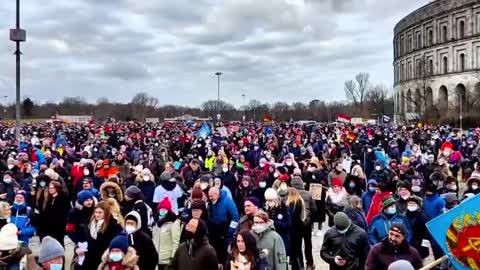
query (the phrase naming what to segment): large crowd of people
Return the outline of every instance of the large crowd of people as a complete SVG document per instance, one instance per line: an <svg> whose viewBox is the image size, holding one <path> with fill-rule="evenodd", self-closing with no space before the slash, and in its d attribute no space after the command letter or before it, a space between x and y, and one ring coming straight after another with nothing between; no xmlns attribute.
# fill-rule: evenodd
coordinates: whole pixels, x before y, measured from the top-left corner
<svg viewBox="0 0 480 270"><path fill-rule="evenodd" d="M83 124L49 123L22 126L20 140L15 139L14 126L0 126L0 269L43 269L180 270L257 270L316 269L312 252L312 236L324 235L319 256L332 270L349 269L419 269L432 250L435 259L445 255L426 229L427 222L480 192L479 129L463 131L447 126L350 125L337 123L300 125L293 123L224 123L217 127L199 123L159 123L121 122L123 123ZM67 267L64 248L66 236L75 244L71 263ZM28 244L35 235L42 240L34 255ZM448 263L443 263L437 269L448 269Z"/></svg>

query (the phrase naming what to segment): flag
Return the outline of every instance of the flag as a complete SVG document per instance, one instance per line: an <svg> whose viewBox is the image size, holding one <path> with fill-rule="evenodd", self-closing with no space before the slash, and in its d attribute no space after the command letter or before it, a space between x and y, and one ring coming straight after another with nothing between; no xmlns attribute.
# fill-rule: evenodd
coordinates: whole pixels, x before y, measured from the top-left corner
<svg viewBox="0 0 480 270"><path fill-rule="evenodd" d="M269 126L268 125L265 129L265 134L268 136L274 133L273 132L273 131L271 127Z"/></svg>
<svg viewBox="0 0 480 270"><path fill-rule="evenodd" d="M463 201L461 204L427 223L427 227L433 237L456 268L460 270L475 269L480 269L480 209L478 206L480 203L480 194Z"/></svg>
<svg viewBox="0 0 480 270"><path fill-rule="evenodd" d="M211 130L209 126L205 121L199 130L198 130L196 135L197 137L201 137L205 139L206 138L211 134Z"/></svg>
<svg viewBox="0 0 480 270"><path fill-rule="evenodd" d="M347 136L347 139L352 141L356 138L356 134L352 132L349 132Z"/></svg>
<svg viewBox="0 0 480 270"><path fill-rule="evenodd" d="M272 117L268 116L264 117L263 121L266 122L272 122L273 121Z"/></svg>
<svg viewBox="0 0 480 270"><path fill-rule="evenodd" d="M337 122L341 122L348 123L350 122L351 118L343 114L338 114L337 117Z"/></svg>
<svg viewBox="0 0 480 270"><path fill-rule="evenodd" d="M389 123L391 118L389 116L383 115L383 122L385 123Z"/></svg>

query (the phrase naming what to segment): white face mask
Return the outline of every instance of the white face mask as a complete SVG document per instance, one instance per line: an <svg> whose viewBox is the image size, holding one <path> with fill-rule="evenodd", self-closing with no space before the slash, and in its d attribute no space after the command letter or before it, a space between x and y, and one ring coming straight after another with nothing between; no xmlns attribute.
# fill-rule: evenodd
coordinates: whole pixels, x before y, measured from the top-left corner
<svg viewBox="0 0 480 270"><path fill-rule="evenodd" d="M224 173L228 172L228 168L222 168L222 170Z"/></svg>
<svg viewBox="0 0 480 270"><path fill-rule="evenodd" d="M259 164L260 168L264 168L265 164L263 163L261 163Z"/></svg>
<svg viewBox="0 0 480 270"><path fill-rule="evenodd" d="M126 225L125 227L125 231L129 234L130 234L136 231L136 228L135 227L130 225Z"/></svg>
<svg viewBox="0 0 480 270"><path fill-rule="evenodd" d="M254 224L252 227L252 229L255 233L260 234L262 233L268 228L266 224Z"/></svg>
<svg viewBox="0 0 480 270"><path fill-rule="evenodd" d="M286 161L286 165L289 166L290 166L294 163L291 161Z"/></svg>
<svg viewBox="0 0 480 270"><path fill-rule="evenodd" d="M89 175L89 170L88 169L84 169L83 171L84 175Z"/></svg>
<svg viewBox="0 0 480 270"><path fill-rule="evenodd" d="M452 185L451 187L450 185L450 190L456 191L457 190L457 186L456 185Z"/></svg>
<svg viewBox="0 0 480 270"><path fill-rule="evenodd" d="M375 166L375 170L380 171L381 170L381 166Z"/></svg>
<svg viewBox="0 0 480 270"><path fill-rule="evenodd" d="M146 175L147 176L143 176L143 180L146 181L150 181L150 176Z"/></svg>
<svg viewBox="0 0 480 270"><path fill-rule="evenodd" d="M472 184L471 186L472 190L477 190L478 188L478 184Z"/></svg>
<svg viewBox="0 0 480 270"><path fill-rule="evenodd" d="M259 187L261 188L265 188L267 183L265 182L259 182Z"/></svg>
<svg viewBox="0 0 480 270"><path fill-rule="evenodd" d="M203 190L208 189L206 188L210 185L209 184L204 182L200 184L200 188Z"/></svg>
<svg viewBox="0 0 480 270"><path fill-rule="evenodd" d="M420 192L421 191L421 187L419 186L412 186L412 191L415 192Z"/></svg>
<svg viewBox="0 0 480 270"><path fill-rule="evenodd" d="M413 212L418 210L418 206L407 206L408 211Z"/></svg>
<svg viewBox="0 0 480 270"><path fill-rule="evenodd" d="M279 173L277 172L275 172L274 175L275 178L278 178L279 177Z"/></svg>
<svg viewBox="0 0 480 270"><path fill-rule="evenodd" d="M307 171L308 169L308 172L312 172L316 169L313 167L308 167Z"/></svg>

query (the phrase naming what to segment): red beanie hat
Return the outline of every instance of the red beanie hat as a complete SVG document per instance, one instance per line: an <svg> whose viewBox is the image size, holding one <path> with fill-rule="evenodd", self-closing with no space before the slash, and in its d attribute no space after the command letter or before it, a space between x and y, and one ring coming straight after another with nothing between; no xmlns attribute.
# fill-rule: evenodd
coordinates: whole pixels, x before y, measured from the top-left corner
<svg viewBox="0 0 480 270"><path fill-rule="evenodd" d="M173 207L172 202L170 198L171 197L165 196L163 200L158 204L158 209L165 209L169 211L173 211Z"/></svg>
<svg viewBox="0 0 480 270"><path fill-rule="evenodd" d="M334 178L332 181L332 186L343 186L343 181L339 178Z"/></svg>

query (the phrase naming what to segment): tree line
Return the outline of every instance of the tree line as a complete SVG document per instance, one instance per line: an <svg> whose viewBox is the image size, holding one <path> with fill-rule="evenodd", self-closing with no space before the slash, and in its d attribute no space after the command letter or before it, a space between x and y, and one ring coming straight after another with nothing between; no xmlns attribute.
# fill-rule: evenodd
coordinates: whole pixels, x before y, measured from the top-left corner
<svg viewBox="0 0 480 270"><path fill-rule="evenodd" d="M371 84L368 73L359 73L354 80L345 82L345 91L347 100L329 102L318 99L312 100L306 103L302 102L282 102L266 103L256 99L252 99L244 106L236 107L231 103L221 100L207 100L199 107L172 105L160 105L160 100L144 92L137 93L130 102L124 103L110 101L106 98L100 98L94 103L88 103L84 97L66 97L57 103L53 102L40 103L26 97L22 103L22 116L26 119L41 119L50 118L56 114L63 115L91 115L95 119L101 121L113 118L120 121L143 120L148 117L158 118L162 119L175 117L187 114L200 117L210 117L215 120L219 112L222 120L241 121L245 115L245 121L262 121L266 116L276 121L305 120L312 120L322 122L334 121L339 113L353 117L376 118L383 114L392 116L393 112L393 99L388 88L382 85L375 85ZM2 111L7 113L7 118L13 119L15 110L14 104L2 107ZM2 115L3 120L6 115Z"/></svg>

